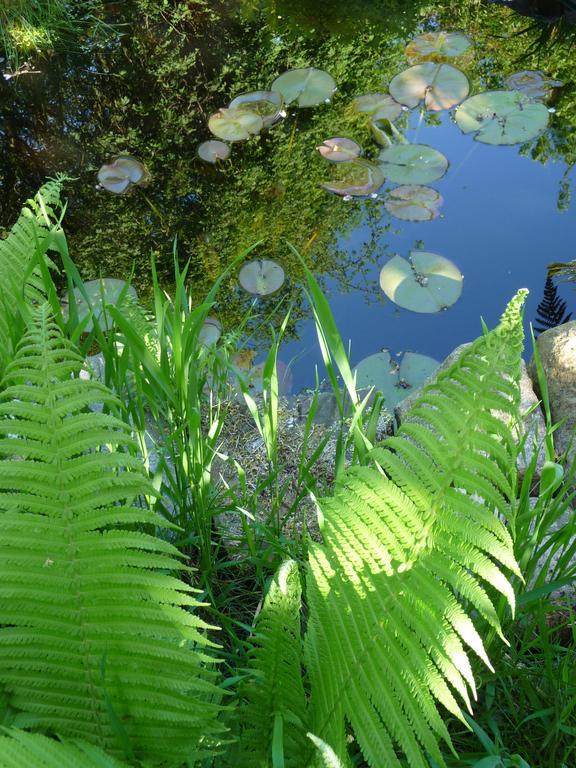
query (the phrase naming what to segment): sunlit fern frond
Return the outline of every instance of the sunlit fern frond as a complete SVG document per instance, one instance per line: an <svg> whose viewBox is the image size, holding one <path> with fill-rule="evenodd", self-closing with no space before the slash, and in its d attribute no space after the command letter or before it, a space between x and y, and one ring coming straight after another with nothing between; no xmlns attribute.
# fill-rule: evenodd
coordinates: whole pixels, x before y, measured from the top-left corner
<svg viewBox="0 0 576 768"><path fill-rule="evenodd" d="M239 741L239 752L232 762L236 768L253 768L257 766L272 766L272 748L283 751L285 768L301 768L306 741L306 700L302 681L301 596L300 578L297 563L287 560L279 569L273 580L256 623L251 654L251 678L244 690L245 703L238 713L243 726Z"/></svg>
<svg viewBox="0 0 576 768"><path fill-rule="evenodd" d="M5 372L0 399L0 684L8 694L19 727L31 727L96 744L117 758L147 759L150 764L179 763L211 750L221 726L215 721L220 710L204 623L194 612L198 605L192 589L174 574L182 568L176 548L149 532L167 525L162 518L135 503L145 494L155 495L138 461L126 450L133 442L127 425L107 413L88 410L95 403L115 404L114 396L100 383L77 378L83 359L61 335L45 304L39 308Z"/></svg>
<svg viewBox="0 0 576 768"><path fill-rule="evenodd" d="M0 239L0 273L3 277L0 281L0 376L13 351L15 340L13 332L14 319L19 301L23 299L30 303L37 303L44 300L43 282L38 268L33 266L39 258L45 258L51 230L56 227L61 205L60 199L61 181L54 180L46 183L33 198L27 201L17 221L5 239Z"/></svg>
<svg viewBox="0 0 576 768"><path fill-rule="evenodd" d="M60 742L40 734L30 733L15 729L5 729L4 733L0 733L0 768L129 768L127 763L118 761L98 748L86 742Z"/></svg>
<svg viewBox="0 0 576 768"><path fill-rule="evenodd" d="M509 305L498 328L472 343L457 361L424 390L403 421L400 431L371 452L377 467L357 467L347 470L333 497L320 502L323 544L312 545L307 585L309 620L304 653L311 684L311 732L328 745L347 766L350 728L369 766L400 767L402 755L412 768L428 768L428 757L445 766L438 740L452 743L437 702L461 719L459 699L469 706L476 687L468 654L471 649L489 666L482 641L471 615L501 634L499 620L491 595L500 592L513 607L515 594L500 568L505 567L517 573L511 538L497 512L505 513L514 489L516 448L508 422L518 419L520 360L523 339L521 309L526 291L522 291Z"/></svg>

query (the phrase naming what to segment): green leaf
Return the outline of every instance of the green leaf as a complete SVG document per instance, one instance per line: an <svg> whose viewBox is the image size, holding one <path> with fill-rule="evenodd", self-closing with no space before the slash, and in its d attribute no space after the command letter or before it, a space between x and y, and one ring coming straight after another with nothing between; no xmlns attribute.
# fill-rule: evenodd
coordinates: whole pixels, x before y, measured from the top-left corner
<svg viewBox="0 0 576 768"><path fill-rule="evenodd" d="M305 107L314 106L329 100L336 89L336 83L329 73L309 66L309 68L287 70L272 83L271 90L281 93L286 104L290 104L295 101L299 107Z"/></svg>
<svg viewBox="0 0 576 768"><path fill-rule="evenodd" d="M463 276L453 263L440 255L423 251L410 251L409 260L396 255L389 260L382 269L380 275L380 286L388 298L399 306L414 312L425 313L439 312L453 305L461 295L462 290Z"/></svg>
<svg viewBox="0 0 576 768"><path fill-rule="evenodd" d="M461 33L457 32L434 31L424 33L418 36L408 43L405 50L405 55L410 63L414 63L424 61L441 61L445 58L450 58L460 56L468 50L472 43L469 37Z"/></svg>
<svg viewBox="0 0 576 768"><path fill-rule="evenodd" d="M237 96L230 102L229 109L239 109L246 111L253 112L262 119L263 127L268 127L272 125L280 119L284 104L284 100L281 93L274 91L260 91L244 93Z"/></svg>
<svg viewBox="0 0 576 768"><path fill-rule="evenodd" d="M214 140L210 140L202 143L198 146L197 152L199 157L206 162L215 163L219 160L226 160L230 155L230 147L222 141Z"/></svg>
<svg viewBox="0 0 576 768"><path fill-rule="evenodd" d="M546 129L549 119L548 109L542 104L533 102L525 95L516 91L489 91L469 98L457 108L455 115L456 122L464 133L475 132L475 138L478 142L500 145L508 145L520 143L533 139Z"/></svg>
<svg viewBox="0 0 576 768"><path fill-rule="evenodd" d="M208 126L210 131L219 138L226 141L235 142L245 140L251 136L259 133L263 126L263 121L261 117L253 111L242 109L221 109L211 116L208 121Z"/></svg>
<svg viewBox="0 0 576 768"><path fill-rule="evenodd" d="M426 186L416 185L402 185L388 191L384 204L387 211L397 218L410 221L424 221L436 219L440 214L440 209L443 203L443 198L437 190Z"/></svg>
<svg viewBox="0 0 576 768"><path fill-rule="evenodd" d="M379 159L386 179L399 184L425 184L440 179L446 172L448 168L448 160L441 152L427 145L415 144L391 145L380 152Z"/></svg>
<svg viewBox="0 0 576 768"><path fill-rule="evenodd" d="M351 139L343 137L335 137L324 140L321 145L316 148L324 158L332 162L348 162L357 158L361 155L362 151L361 146Z"/></svg>
<svg viewBox="0 0 576 768"><path fill-rule="evenodd" d="M553 88L558 88L563 86L562 81L552 79L547 77L540 71L525 70L513 74L506 78L504 84L508 90L513 90L518 91L524 94L532 100L543 100L549 97Z"/></svg>
<svg viewBox="0 0 576 768"><path fill-rule="evenodd" d="M433 111L438 111L450 108L465 99L469 92L470 88L468 80L465 74L451 65L428 62L408 68L393 78L389 85L390 92L395 100L411 108L424 101L426 109Z"/></svg>
<svg viewBox="0 0 576 768"><path fill-rule="evenodd" d="M325 182L320 185L329 192L345 197L368 196L377 192L383 184L385 179L381 165L359 158L349 162L339 164L335 170L339 178L329 182Z"/></svg>
<svg viewBox="0 0 576 768"><path fill-rule="evenodd" d="M243 289L250 293L261 296L268 295L278 290L283 284L285 280L285 273L283 268L279 264L272 260L264 259L255 259L244 264L240 270L238 279Z"/></svg>
<svg viewBox="0 0 576 768"><path fill-rule="evenodd" d="M384 395L385 405L390 413L398 403L410 394L413 389L418 387L438 369L438 362L430 357L410 352L405 352L399 365L391 359L389 352L385 350L369 356L359 362L355 369L356 381L356 387L361 395L373 387Z"/></svg>
<svg viewBox="0 0 576 768"><path fill-rule="evenodd" d="M387 93L368 93L354 98L352 102L352 107L356 112L370 114L373 121L383 118L393 121L397 119L402 113L402 105L399 103Z"/></svg>

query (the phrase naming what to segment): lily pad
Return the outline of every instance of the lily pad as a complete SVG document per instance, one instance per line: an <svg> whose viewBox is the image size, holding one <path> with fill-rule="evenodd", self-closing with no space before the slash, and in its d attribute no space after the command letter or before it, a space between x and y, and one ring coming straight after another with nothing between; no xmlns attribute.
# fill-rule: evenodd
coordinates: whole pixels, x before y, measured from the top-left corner
<svg viewBox="0 0 576 768"><path fill-rule="evenodd" d="M548 124L549 116L547 108L541 103L533 102L525 95L517 91L490 91L470 97L456 110L455 117L457 123L464 133L476 132L475 139L481 142L496 145L508 145L520 143L533 139L545 130Z"/></svg>
<svg viewBox="0 0 576 768"><path fill-rule="evenodd" d="M104 306L109 304L116 305L126 297L137 300L137 293L134 287L123 280L112 278L104 278L97 280L91 280L83 284L89 300L88 304L78 288L74 288L73 292L79 321L84 320L90 313L90 307L94 316L104 330L109 330L109 322L104 314ZM66 293L63 302L63 314L66 319L69 313L69 304L68 293ZM93 331L93 323L90 319L85 328L85 333Z"/></svg>
<svg viewBox="0 0 576 768"><path fill-rule="evenodd" d="M391 189L388 193L384 203L386 210L392 215L400 219L410 221L422 221L433 220L439 216L441 207L444 201L439 192L431 187L416 185L404 185Z"/></svg>
<svg viewBox="0 0 576 768"><path fill-rule="evenodd" d="M380 275L380 286L386 296L400 307L419 313L435 313L452 306L461 295L463 284L463 276L455 265L447 259L437 254L417 250L410 252L409 261L397 255L389 260L382 269Z"/></svg>
<svg viewBox="0 0 576 768"><path fill-rule="evenodd" d="M234 98L229 105L229 109L240 109L253 112L262 118L263 127L269 127L280 119L284 104L284 100L281 93L274 91L256 91L241 94Z"/></svg>
<svg viewBox="0 0 576 768"><path fill-rule="evenodd" d="M459 56L466 52L472 43L469 37L459 32L436 31L423 33L415 38L406 46L405 55L410 63L415 63L419 61L441 61L446 58L450 58Z"/></svg>
<svg viewBox="0 0 576 768"><path fill-rule="evenodd" d="M439 64L432 62L426 62L411 67L396 75L390 83L389 90L394 99L410 108L415 107L423 100L427 109L431 111L438 111L447 109L461 102L468 94L470 89L469 82L465 74L458 69L448 64Z"/></svg>
<svg viewBox="0 0 576 768"><path fill-rule="evenodd" d="M209 118L208 125L210 131L219 138L228 141L233 142L245 140L251 136L259 133L263 126L263 121L261 117L253 111L242 109L229 109L220 110Z"/></svg>
<svg viewBox="0 0 576 768"><path fill-rule="evenodd" d="M385 400L385 406L390 411L415 388L421 386L427 378L437 370L439 363L430 357L410 352L405 352L399 365L393 361L388 351L384 351L365 357L355 368L357 390L368 390L373 387L383 393Z"/></svg>
<svg viewBox="0 0 576 768"><path fill-rule="evenodd" d="M402 107L389 93L369 93L354 98L352 105L355 111L372 115L372 120L376 121L383 118L393 121L397 119L402 112Z"/></svg>
<svg viewBox="0 0 576 768"><path fill-rule="evenodd" d="M540 71L525 70L511 75L505 80L505 85L507 89L521 92L533 100L540 100L548 98L553 88L557 88L562 86L564 82L548 78Z"/></svg>
<svg viewBox="0 0 576 768"><path fill-rule="evenodd" d="M396 183L405 184L426 184L441 178L446 173L448 166L448 160L441 152L427 145L415 144L404 144L389 146L380 152L379 159L386 179Z"/></svg>
<svg viewBox="0 0 576 768"><path fill-rule="evenodd" d="M243 289L250 293L262 296L270 294L278 290L283 284L285 280L285 274L283 268L273 260L262 259L260 260L253 260L243 265L239 273L239 282Z"/></svg>
<svg viewBox="0 0 576 768"><path fill-rule="evenodd" d="M348 138L342 137L336 137L325 140L321 145L316 148L324 158L330 161L339 163L344 162L348 162L360 156L362 149L356 142Z"/></svg>
<svg viewBox="0 0 576 768"><path fill-rule="evenodd" d="M321 186L328 191L344 197L368 196L377 192L384 182L385 178L381 166L363 159L356 159L338 166L339 178L333 181L322 183Z"/></svg>
<svg viewBox="0 0 576 768"><path fill-rule="evenodd" d="M144 164L135 158L127 155L119 155L110 164L106 164L101 167L98 173L98 180L101 186L108 191L117 194L121 194L129 189L133 185L142 185L148 180L148 172Z"/></svg>
<svg viewBox="0 0 576 768"><path fill-rule="evenodd" d="M214 140L210 140L199 144L197 152L199 157L206 162L215 163L219 160L226 160L230 155L230 147L222 141Z"/></svg>
<svg viewBox="0 0 576 768"><path fill-rule="evenodd" d="M206 319L200 331L198 336L200 343L206 346L212 346L216 344L222 333L222 326L219 320L215 317L209 316Z"/></svg>
<svg viewBox="0 0 576 768"><path fill-rule="evenodd" d="M286 104L296 102L299 107L305 107L314 106L329 100L336 89L336 84L330 73L311 67L307 68L288 70L281 75L272 83L271 90L281 93Z"/></svg>

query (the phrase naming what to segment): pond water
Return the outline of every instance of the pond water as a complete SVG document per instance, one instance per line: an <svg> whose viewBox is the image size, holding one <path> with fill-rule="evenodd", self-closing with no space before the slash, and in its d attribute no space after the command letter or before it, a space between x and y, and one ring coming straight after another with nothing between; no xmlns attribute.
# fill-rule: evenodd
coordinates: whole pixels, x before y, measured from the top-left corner
<svg viewBox="0 0 576 768"><path fill-rule="evenodd" d="M49 176L61 171L71 177L65 188L69 203L65 224L72 254L85 278L132 276L143 302L149 293L148 266L151 252L169 289L175 237L180 264L190 259L190 284L197 301L240 251L259 241L255 256L279 262L288 277L280 291L256 301L249 342L262 355L271 324L278 327L288 306L293 310L281 358L291 367L295 390L314 384L314 366L323 367L303 289L303 268L286 243L293 243L322 284L353 362L387 348L393 357L410 350L441 360L457 345L481 333L480 316L491 326L519 286L531 289L525 318L532 320L542 295L549 262L576 259L576 208L571 196L576 180L576 93L574 87L576 30L567 20L524 17L503 5L466 0L458 4L356 0L326 4L302 0L157 3L135 0L109 4L99 26L87 30L81 44L13 71L6 65L0 88L0 224L8 228L23 201ZM529 141L505 147L483 144L459 129L453 109L431 113L420 107L404 111L395 125L405 141L433 146L449 159L448 173L429 184L445 198L439 217L429 221L404 221L388 214L384 204L394 183L382 185L375 197L344 199L320 187L336 172L315 148L330 137L351 137L373 161L382 149L371 137L369 123L350 108L355 95L386 91L391 78L408 67L404 46L419 33L454 29L468 34L474 46L451 62L467 75L472 94L502 88L506 77L521 70L536 70L565 84L550 92L548 128ZM211 138L207 118L242 92L267 89L282 71L311 66L331 73L338 87L328 102L305 108L288 105L286 118L260 134L233 144L230 158L211 166L197 157L198 144ZM405 258L415 249L436 253L452 261L464 276L462 295L448 310L425 314L400 308L385 296L379 285L380 270L396 254ZM135 156L144 163L151 176L148 186L115 196L96 186L98 168L120 153ZM253 299L239 287L237 268L223 286L217 313L226 330L234 330ZM571 305L571 288L559 287Z"/></svg>

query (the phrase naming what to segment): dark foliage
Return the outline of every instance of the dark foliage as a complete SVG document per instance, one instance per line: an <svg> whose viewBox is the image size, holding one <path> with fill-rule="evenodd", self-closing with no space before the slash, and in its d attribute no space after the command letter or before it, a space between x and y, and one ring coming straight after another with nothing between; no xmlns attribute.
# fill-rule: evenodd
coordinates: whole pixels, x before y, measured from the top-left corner
<svg viewBox="0 0 576 768"><path fill-rule="evenodd" d="M566 302L558 296L557 287L550 276L547 276L544 289L544 297L537 307L534 328L535 334L537 335L549 329L565 323L571 319L571 313L566 314Z"/></svg>

